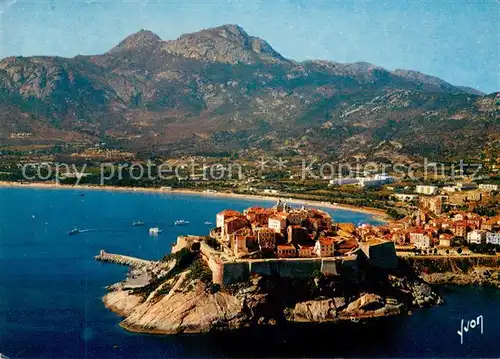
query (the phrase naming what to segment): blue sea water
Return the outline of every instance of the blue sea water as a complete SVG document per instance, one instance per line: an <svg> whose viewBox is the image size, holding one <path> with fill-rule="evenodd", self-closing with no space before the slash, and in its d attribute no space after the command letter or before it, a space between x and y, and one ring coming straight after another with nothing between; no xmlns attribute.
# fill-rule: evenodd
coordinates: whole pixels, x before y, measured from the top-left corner
<svg viewBox="0 0 500 359"><path fill-rule="evenodd" d="M116 265L99 263L92 259L100 249L156 260L168 253L177 236L183 234L206 234L209 227L204 221L215 222L215 214L225 208L240 210L253 205L267 206L273 203L262 200L247 200L173 194L126 192L0 188L0 353L13 358L129 358L192 357L340 357L498 357L500 353L500 290L468 287L440 287L447 301L446 306L417 310L409 317L388 318L366 325L337 326L333 325L299 325L216 334L163 336L128 333L118 326L121 318L105 308L101 301L106 286L124 279L126 268ZM456 331L460 329L460 319L469 320L483 314L484 322L483 335L477 328L466 333L462 346ZM329 210L336 221L375 222L369 215L357 212ZM165 231L158 237L148 236L148 227L158 226ZM66 233L72 228L89 229L86 233L70 236ZM179 219L190 220L189 226L174 226L173 221ZM145 221L145 227L131 227L132 221Z"/></svg>

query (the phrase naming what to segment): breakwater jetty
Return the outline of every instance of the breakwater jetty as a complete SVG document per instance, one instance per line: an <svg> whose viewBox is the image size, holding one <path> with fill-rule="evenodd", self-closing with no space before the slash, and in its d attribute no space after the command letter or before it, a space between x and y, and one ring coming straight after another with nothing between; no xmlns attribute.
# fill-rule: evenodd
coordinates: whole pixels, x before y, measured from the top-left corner
<svg viewBox="0 0 500 359"><path fill-rule="evenodd" d="M133 257L117 254L109 253L103 250L100 250L99 254L94 257L95 260L105 262L113 263L128 266L134 268L141 268L150 265L154 263L154 261L151 261Z"/></svg>

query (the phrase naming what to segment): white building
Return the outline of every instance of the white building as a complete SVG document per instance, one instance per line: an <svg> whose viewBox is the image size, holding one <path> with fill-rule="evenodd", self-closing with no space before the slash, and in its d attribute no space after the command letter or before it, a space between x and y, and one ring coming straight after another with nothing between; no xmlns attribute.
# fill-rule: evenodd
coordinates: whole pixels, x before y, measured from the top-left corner
<svg viewBox="0 0 500 359"><path fill-rule="evenodd" d="M416 248L425 249L430 248L431 246L431 242L430 238L426 235L420 235L415 237L414 245Z"/></svg>
<svg viewBox="0 0 500 359"><path fill-rule="evenodd" d="M473 230L467 234L467 240L469 244L480 244L485 242L486 238L486 231L482 230Z"/></svg>
<svg viewBox="0 0 500 359"><path fill-rule="evenodd" d="M480 190L492 192L490 191L498 191L499 189L499 185L493 184L480 184L479 187Z"/></svg>
<svg viewBox="0 0 500 359"><path fill-rule="evenodd" d="M427 195L434 195L438 192L438 188L437 186L429 185L417 185L416 188L416 193Z"/></svg>
<svg viewBox="0 0 500 359"><path fill-rule="evenodd" d="M486 237L486 242L489 243L496 244L500 244L500 233L497 233L487 232Z"/></svg>
<svg viewBox="0 0 500 359"><path fill-rule="evenodd" d="M339 178L337 179L333 179L329 181L329 185L331 186L336 185L345 185L356 184L360 181L358 179L352 178Z"/></svg>
<svg viewBox="0 0 500 359"><path fill-rule="evenodd" d="M392 195L398 200L407 202L418 199L418 195L410 194L409 194L396 193Z"/></svg>
<svg viewBox="0 0 500 359"><path fill-rule="evenodd" d="M284 232L286 228L286 217L278 216L270 216L268 220L268 227L274 231L278 233L284 233Z"/></svg>
<svg viewBox="0 0 500 359"><path fill-rule="evenodd" d="M375 176L371 177L361 177L357 178L361 187L364 187L377 186L389 183L395 182L395 178L391 176L384 174L376 174Z"/></svg>

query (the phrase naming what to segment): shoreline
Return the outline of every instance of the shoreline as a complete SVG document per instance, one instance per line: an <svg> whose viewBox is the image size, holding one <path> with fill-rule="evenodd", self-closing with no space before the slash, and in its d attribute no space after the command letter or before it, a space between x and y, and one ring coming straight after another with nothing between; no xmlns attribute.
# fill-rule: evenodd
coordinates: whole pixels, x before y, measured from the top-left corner
<svg viewBox="0 0 500 359"><path fill-rule="evenodd" d="M372 215L374 220L387 223L389 219L385 211L379 209L366 207L360 207L344 204L338 204L324 203L317 200L299 199L287 198L286 193L282 196L271 196L222 192L205 192L186 189L182 189L162 190L161 188L133 187L123 187L104 185L68 185L52 183L33 182L25 183L0 181L0 188L26 188L49 189L65 189L88 190L127 192L159 193L168 194L182 194L203 196L255 200L264 200L272 202L276 202L280 199L289 203L307 205L337 210L342 210L363 213Z"/></svg>

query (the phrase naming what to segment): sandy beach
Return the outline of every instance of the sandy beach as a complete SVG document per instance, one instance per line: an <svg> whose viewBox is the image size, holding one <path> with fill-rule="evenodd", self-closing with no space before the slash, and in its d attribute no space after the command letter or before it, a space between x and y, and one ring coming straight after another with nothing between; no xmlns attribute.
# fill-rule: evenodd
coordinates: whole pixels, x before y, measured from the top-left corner
<svg viewBox="0 0 500 359"><path fill-rule="evenodd" d="M162 193L183 194L212 197L217 197L236 198L253 200L257 199L266 201L275 202L280 199L289 203L303 205L333 209L359 212L373 215L377 220L385 222L388 221L385 211L379 209L366 207L359 207L343 204L335 204L315 200L299 199L289 198L286 193L280 196L271 196L247 194L242 194L226 192L207 192L183 189L177 189L167 190L160 188L128 187L122 187L102 185L67 185L52 183L30 182L25 183L0 181L0 187L21 188L56 189L93 190L110 191L133 192Z"/></svg>

